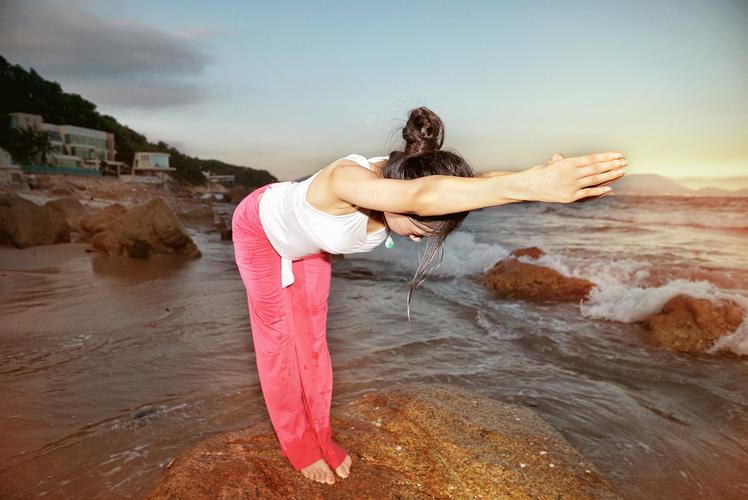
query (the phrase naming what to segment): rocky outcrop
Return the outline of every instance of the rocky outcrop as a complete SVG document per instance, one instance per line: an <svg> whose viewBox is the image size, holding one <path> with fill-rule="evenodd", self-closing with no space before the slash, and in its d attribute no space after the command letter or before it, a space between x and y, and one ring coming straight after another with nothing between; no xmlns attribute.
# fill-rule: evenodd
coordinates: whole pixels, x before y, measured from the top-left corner
<svg viewBox="0 0 748 500"><path fill-rule="evenodd" d="M703 352L710 348L719 338L734 332L743 321L745 311L734 302L722 300L718 303L682 294L673 297L667 301L659 313L651 316L643 321L653 340L658 344L677 351L694 354Z"/></svg>
<svg viewBox="0 0 748 500"><path fill-rule="evenodd" d="M123 215L127 212L127 207L119 203L115 203L96 212L89 214L81 220L81 228L86 231L93 234L101 232L112 228L119 219Z"/></svg>
<svg viewBox="0 0 748 500"><path fill-rule="evenodd" d="M48 201L45 205L46 206L59 212L63 216L70 226L78 228L80 225L82 218L86 216L89 210L76 198L72 197L67 197Z"/></svg>
<svg viewBox="0 0 748 500"><path fill-rule="evenodd" d="M136 206L128 210L124 206L115 204L82 220L82 228L94 234L90 241L93 247L108 255L126 256L132 258L146 259L154 255L163 254L176 254L196 258L202 255L177 217L163 199L157 197L144 204Z"/></svg>
<svg viewBox="0 0 748 500"><path fill-rule="evenodd" d="M553 269L543 266L520 262L517 257L526 256L535 259L539 258L543 253L539 248L535 247L516 250L505 259L499 261L490 269L475 280L490 289L500 298L534 301L577 302L585 299L595 285L590 281L579 278L565 276Z"/></svg>
<svg viewBox="0 0 748 500"><path fill-rule="evenodd" d="M348 450L353 460L349 478L337 478L334 485L318 484L297 473L282 455L270 424L266 421L246 429L217 434L198 443L175 458L153 486L145 499L310 498L352 499L365 498L479 498L501 499L528 498L550 499L619 498L610 483L555 430L530 409L488 398L460 388L439 384L399 384L364 396L348 404L332 409L332 420L335 439Z"/></svg>
<svg viewBox="0 0 748 500"><path fill-rule="evenodd" d="M719 338L735 332L742 322L746 312L735 302L722 300L718 303L681 294L669 299L659 312L641 321L651 334L651 338L656 344L676 351L694 354L704 352L714 345ZM521 262L517 258L523 256L538 260L544 252L536 246L515 250L509 257L498 262L483 275L478 276L474 280L493 290L500 298L565 302L578 302L585 299L595 285L587 280L565 276L550 268Z"/></svg>
<svg viewBox="0 0 748 500"><path fill-rule="evenodd" d="M70 227L61 213L54 209L46 206L41 206L15 194L0 193L0 244L24 248L33 246L60 243L70 241Z"/></svg>

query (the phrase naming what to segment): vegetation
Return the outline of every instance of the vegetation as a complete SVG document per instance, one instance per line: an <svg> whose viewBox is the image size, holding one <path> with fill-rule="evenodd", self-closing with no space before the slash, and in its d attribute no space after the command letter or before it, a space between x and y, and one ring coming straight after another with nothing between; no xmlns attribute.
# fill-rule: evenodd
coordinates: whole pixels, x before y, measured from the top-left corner
<svg viewBox="0 0 748 500"><path fill-rule="evenodd" d="M41 115L46 123L74 125L114 133L118 161L132 164L134 152L158 151L170 153L170 165L176 169L174 177L179 181L194 185L203 184L207 181L201 171L205 170L220 175L235 175L237 184L254 187L278 180L265 170L258 170L224 163L217 160L205 160L183 154L164 142L150 143L145 136L118 122L114 117L99 113L95 105L77 94L65 93L59 83L44 79L32 67L28 71L20 66L11 64L0 54L0 115L16 112L22 112ZM4 127L0 132L0 146L9 151L18 161L26 162L38 155L45 156L49 149L37 143L31 135L22 137Z"/></svg>
<svg viewBox="0 0 748 500"><path fill-rule="evenodd" d="M4 148L13 158L22 163L46 163L48 154L52 151L51 143L47 132L30 129L12 128L7 124L0 123L0 147Z"/></svg>

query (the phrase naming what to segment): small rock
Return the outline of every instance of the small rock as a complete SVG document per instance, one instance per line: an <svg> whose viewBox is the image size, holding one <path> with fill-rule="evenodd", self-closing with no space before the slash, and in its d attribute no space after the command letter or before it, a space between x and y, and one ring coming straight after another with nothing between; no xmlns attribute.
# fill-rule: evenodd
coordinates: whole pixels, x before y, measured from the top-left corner
<svg viewBox="0 0 748 500"><path fill-rule="evenodd" d="M565 276L553 269L543 266L521 262L516 258L510 257L499 261L491 268L482 275L478 276L475 281L485 286L494 292L498 297L506 299L519 299L531 301L572 302L578 302L585 299L594 287L593 283L584 279Z"/></svg>
<svg viewBox="0 0 748 500"><path fill-rule="evenodd" d="M706 299L697 298L684 294L680 294L673 297L666 302L659 313L651 316L643 322L649 331L652 339L660 345L681 352L694 354L703 352L713 345L720 337L734 332L742 322L745 312L737 303L723 299L716 303Z"/></svg>

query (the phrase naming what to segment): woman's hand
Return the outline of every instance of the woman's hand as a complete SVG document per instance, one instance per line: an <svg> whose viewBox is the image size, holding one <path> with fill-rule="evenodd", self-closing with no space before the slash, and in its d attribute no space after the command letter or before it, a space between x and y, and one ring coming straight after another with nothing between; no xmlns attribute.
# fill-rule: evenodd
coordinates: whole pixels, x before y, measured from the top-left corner
<svg viewBox="0 0 748 500"><path fill-rule="evenodd" d="M624 176L627 161L622 153L614 152L608 152L583 156L567 158L562 153L555 153L549 161L535 166L522 172L523 176L522 183L524 201L537 201L567 203L590 197L601 196L607 193L612 189L605 185Z"/></svg>

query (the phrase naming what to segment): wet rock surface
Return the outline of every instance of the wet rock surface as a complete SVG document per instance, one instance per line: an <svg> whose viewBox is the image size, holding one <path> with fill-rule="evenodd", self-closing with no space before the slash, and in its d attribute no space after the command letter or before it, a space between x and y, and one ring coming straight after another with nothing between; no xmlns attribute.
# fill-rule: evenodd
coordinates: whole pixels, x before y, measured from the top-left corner
<svg viewBox="0 0 748 500"><path fill-rule="evenodd" d="M654 341L661 345L677 351L694 354L703 352L712 347L718 339L735 331L742 322L745 313L738 305L731 301L722 301L718 303L682 294L671 298L663 307L660 312L647 318L644 323Z"/></svg>
<svg viewBox="0 0 748 500"><path fill-rule="evenodd" d="M333 437L347 450L353 459L350 476L345 479L337 478L334 485L318 484L298 474L281 454L270 422L264 422L245 429L215 435L200 442L176 457L146 495L146 499L311 498L482 498L500 499L531 498L545 499L619 498L610 483L553 428L529 408L494 400L454 386L439 384L400 384L367 394L352 402L332 409Z"/></svg>
<svg viewBox="0 0 748 500"><path fill-rule="evenodd" d="M45 205L46 206L59 212L72 227L79 228L82 218L86 216L89 210L75 197L66 197L48 201Z"/></svg>
<svg viewBox="0 0 748 500"><path fill-rule="evenodd" d="M70 227L62 213L50 207L37 204L12 193L0 193L0 244L22 248L66 242L70 242Z"/></svg>
<svg viewBox="0 0 748 500"><path fill-rule="evenodd" d="M695 354L707 351L722 337L735 332L741 324L746 313L741 306L731 301L722 300L718 303L684 294L679 294L669 299L659 312L640 321L650 333L650 338L657 345L681 352ZM588 280L565 276L552 268L518 261L519 257L539 258L545 253L536 246L514 250L506 259L498 261L491 269L473 279L493 291L497 297L505 299L520 299L530 301L576 302L584 301L595 285ZM730 354L727 350L721 354Z"/></svg>
<svg viewBox="0 0 748 500"><path fill-rule="evenodd" d="M95 233L91 239L91 246L108 255L116 255L142 259L161 254L176 254L194 258L200 257L201 253L175 214L162 198L154 198L148 202L129 209L114 205L97 214L93 214L82 222L84 229Z"/></svg>
<svg viewBox="0 0 748 500"><path fill-rule="evenodd" d="M499 261L490 269L475 280L493 291L495 295L501 298L516 299L531 301L576 302L585 299L594 286L592 282L579 278L566 276L551 268L519 261L517 257L526 256L535 259L539 258L544 252L536 247L515 250L508 258Z"/></svg>
<svg viewBox="0 0 748 500"><path fill-rule="evenodd" d="M118 203L114 203L98 211L91 213L82 219L81 224L81 228L86 231L94 234L112 228L116 221L127 212L127 207Z"/></svg>

